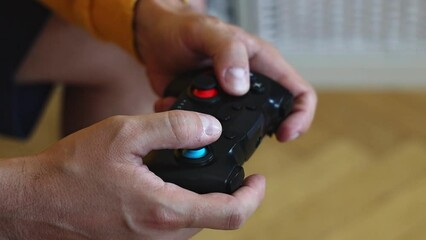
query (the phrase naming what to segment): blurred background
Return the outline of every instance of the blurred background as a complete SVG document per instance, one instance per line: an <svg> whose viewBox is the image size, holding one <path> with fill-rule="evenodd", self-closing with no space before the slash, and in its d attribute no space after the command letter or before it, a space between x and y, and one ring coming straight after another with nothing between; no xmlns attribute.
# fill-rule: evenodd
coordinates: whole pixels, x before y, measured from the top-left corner
<svg viewBox="0 0 426 240"><path fill-rule="evenodd" d="M273 43L298 70L312 83L318 88L330 89L335 88L349 88L353 87L369 89L395 88L400 89L413 88L426 85L424 78L426 71L425 65L426 61L426 1L422 0L261 0L236 0L230 1L216 0L208 1L211 13L229 22L237 24L251 32Z"/></svg>
<svg viewBox="0 0 426 240"><path fill-rule="evenodd" d="M263 205L242 229L235 232L205 231L194 239L244 239L335 240L362 239L381 240L426 239L426 1L422 0L247 0L225 1L209 1L212 14L242 26L249 31L266 39L279 48L284 55L318 91L319 101L317 115L311 130L301 138L291 143L279 144L273 139L267 139L246 165L246 173L263 173L267 178L267 194Z"/></svg>
<svg viewBox="0 0 426 240"><path fill-rule="evenodd" d="M319 101L317 115L311 130L301 138L291 143L280 144L273 138L265 139L258 150L245 166L246 173L261 173L267 177L267 192L263 204L248 222L238 231L205 230L193 239L301 239L305 240L364 239L381 240L426 239L426 1L421 0L210 0L209 12L229 22L239 25L271 42L280 49L283 54L318 91ZM58 139L61 90L57 89L37 129L30 140L22 141L0 137L0 157L30 154L39 151Z"/></svg>

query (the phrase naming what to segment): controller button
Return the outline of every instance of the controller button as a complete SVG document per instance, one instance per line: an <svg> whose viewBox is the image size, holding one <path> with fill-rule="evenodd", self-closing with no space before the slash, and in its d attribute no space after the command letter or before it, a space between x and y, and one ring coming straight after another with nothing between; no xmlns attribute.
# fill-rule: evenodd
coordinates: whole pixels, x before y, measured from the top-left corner
<svg viewBox="0 0 426 240"><path fill-rule="evenodd" d="M218 115L218 120L223 121L229 121L231 118L231 116L226 114L222 114Z"/></svg>
<svg viewBox="0 0 426 240"><path fill-rule="evenodd" d="M228 178L227 183L227 191L231 193L237 190L242 184L244 180L245 172L244 174L244 169L240 166L236 166L231 173Z"/></svg>
<svg viewBox="0 0 426 240"><path fill-rule="evenodd" d="M240 111L242 109L242 105L237 103L236 103L232 105L232 109L238 111Z"/></svg>
<svg viewBox="0 0 426 240"><path fill-rule="evenodd" d="M223 136L227 139L229 140L233 140L237 138L239 136L243 135L243 133L236 131L232 129L227 128L223 131Z"/></svg>
<svg viewBox="0 0 426 240"><path fill-rule="evenodd" d="M266 89L263 83L258 81L254 81L251 86L251 90L255 93L259 94L264 93Z"/></svg>
<svg viewBox="0 0 426 240"><path fill-rule="evenodd" d="M255 105L248 105L247 104L246 109L253 111L257 110L257 106Z"/></svg>
<svg viewBox="0 0 426 240"><path fill-rule="evenodd" d="M206 99L213 98L217 96L218 95L218 91L214 88L205 90L199 89L195 89L192 91L193 95L199 98Z"/></svg>
<svg viewBox="0 0 426 240"><path fill-rule="evenodd" d="M208 153L206 148L204 146L203 148L195 149L186 149L182 150L182 156L186 158L193 159L197 159L205 157L207 154Z"/></svg>
<svg viewBox="0 0 426 240"><path fill-rule="evenodd" d="M235 139L236 138L236 134L231 133L227 133L224 135L226 139L231 140Z"/></svg>

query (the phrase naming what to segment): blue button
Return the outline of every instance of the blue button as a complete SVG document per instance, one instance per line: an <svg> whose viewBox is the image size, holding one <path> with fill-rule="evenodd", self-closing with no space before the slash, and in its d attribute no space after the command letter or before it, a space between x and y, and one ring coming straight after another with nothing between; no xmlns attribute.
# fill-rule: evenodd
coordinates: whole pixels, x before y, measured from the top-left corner
<svg viewBox="0 0 426 240"><path fill-rule="evenodd" d="M207 149L203 147L204 148L194 149L188 149L182 150L182 155L187 158L193 159L197 159L205 157L207 154Z"/></svg>

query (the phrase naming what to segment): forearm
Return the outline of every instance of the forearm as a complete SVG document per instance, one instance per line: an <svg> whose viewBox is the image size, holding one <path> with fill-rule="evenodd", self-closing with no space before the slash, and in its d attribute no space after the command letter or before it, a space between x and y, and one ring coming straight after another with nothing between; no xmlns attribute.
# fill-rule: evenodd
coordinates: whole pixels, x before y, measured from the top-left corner
<svg viewBox="0 0 426 240"><path fill-rule="evenodd" d="M27 188L25 185L24 177L26 169L25 163L26 161L22 158L15 158L13 159L0 159L0 231L0 239L22 239L23 230L19 226L22 219L21 214L25 205Z"/></svg>
<svg viewBox="0 0 426 240"><path fill-rule="evenodd" d="M49 181L53 173L52 166L47 166L46 155L36 155L28 157L0 160L0 239L20 239L24 240L62 238L80 235L72 231L58 221L59 216L57 211L60 206L66 208L63 202L59 201L60 194L54 190L56 185L54 181Z"/></svg>

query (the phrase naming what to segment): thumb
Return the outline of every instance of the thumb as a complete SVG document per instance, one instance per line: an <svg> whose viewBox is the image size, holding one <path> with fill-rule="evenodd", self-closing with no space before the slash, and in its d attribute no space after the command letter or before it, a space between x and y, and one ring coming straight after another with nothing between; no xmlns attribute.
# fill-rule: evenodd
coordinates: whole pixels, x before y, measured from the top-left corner
<svg viewBox="0 0 426 240"><path fill-rule="evenodd" d="M249 90L249 58L244 44L236 40L228 39L223 41L221 48L217 48L213 56L213 62L215 73L218 78L220 84L225 91L230 94L238 96L243 95Z"/></svg>
<svg viewBox="0 0 426 240"><path fill-rule="evenodd" d="M140 126L137 128L140 132L136 140L138 145L142 146L139 153L143 156L152 150L165 149L194 148L207 145L217 140L220 136L222 129L220 122L212 116L200 113L187 111L174 110L145 116L140 116Z"/></svg>
<svg viewBox="0 0 426 240"><path fill-rule="evenodd" d="M194 27L193 30L186 34L190 35L191 45L197 51L207 55L212 59L215 73L222 87L227 93L238 96L247 93L250 87L249 78L249 65L250 51L249 36L243 30L224 23L214 18L209 18L198 22L201 26Z"/></svg>

